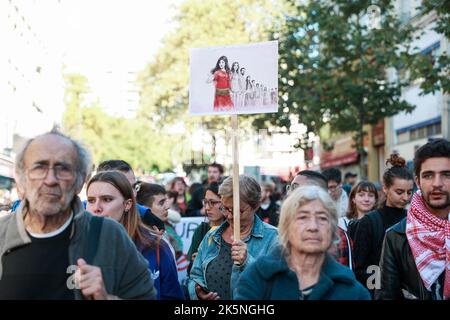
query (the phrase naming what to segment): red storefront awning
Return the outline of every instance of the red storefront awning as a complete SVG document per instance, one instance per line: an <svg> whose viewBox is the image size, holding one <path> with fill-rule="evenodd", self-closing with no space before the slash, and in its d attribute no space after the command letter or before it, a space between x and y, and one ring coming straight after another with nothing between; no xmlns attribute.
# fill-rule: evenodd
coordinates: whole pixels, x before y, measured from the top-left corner
<svg viewBox="0 0 450 320"><path fill-rule="evenodd" d="M358 155L357 151L353 151L355 152L346 153L346 154L333 157L333 156L330 157L329 155L322 158L321 161L320 167L323 169L339 166L356 162L358 161Z"/></svg>

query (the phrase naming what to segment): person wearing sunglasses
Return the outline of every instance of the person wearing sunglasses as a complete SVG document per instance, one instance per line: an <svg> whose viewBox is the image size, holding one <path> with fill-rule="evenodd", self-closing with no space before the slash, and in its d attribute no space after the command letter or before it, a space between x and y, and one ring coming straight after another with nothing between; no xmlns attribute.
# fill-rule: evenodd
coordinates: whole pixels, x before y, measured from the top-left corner
<svg viewBox="0 0 450 320"><path fill-rule="evenodd" d="M239 179L240 213L240 239L233 239L233 178L229 177L220 185L219 189L222 205L221 209L226 219L220 226L206 235L201 242L189 276L188 285L190 300L229 300L233 299L233 293L240 275L259 255L268 253L272 247L276 246L278 239L278 233L276 228L262 221L255 213L260 206L261 190L259 183L253 178L242 174Z"/></svg>

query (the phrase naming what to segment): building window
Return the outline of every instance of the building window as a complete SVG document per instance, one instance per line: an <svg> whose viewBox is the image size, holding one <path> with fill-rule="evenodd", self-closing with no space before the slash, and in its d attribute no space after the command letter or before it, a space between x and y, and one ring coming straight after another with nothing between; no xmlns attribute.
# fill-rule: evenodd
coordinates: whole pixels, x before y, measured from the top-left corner
<svg viewBox="0 0 450 320"><path fill-rule="evenodd" d="M406 131L406 132L399 133L397 137L398 141L398 143L402 143L407 142L410 140L410 131Z"/></svg>
<svg viewBox="0 0 450 320"><path fill-rule="evenodd" d="M422 139L441 134L441 122L437 122L439 123L434 123L426 125L422 127L410 129L405 131L404 128L401 132L397 132L397 143L403 143L420 139Z"/></svg>

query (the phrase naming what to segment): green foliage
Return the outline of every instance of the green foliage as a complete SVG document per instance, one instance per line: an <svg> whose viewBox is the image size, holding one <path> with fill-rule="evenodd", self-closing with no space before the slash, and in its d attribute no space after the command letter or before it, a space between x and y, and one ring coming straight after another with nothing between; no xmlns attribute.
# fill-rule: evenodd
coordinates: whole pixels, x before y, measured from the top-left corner
<svg viewBox="0 0 450 320"><path fill-rule="evenodd" d="M333 0L335 1L311 1L307 4L301 4L297 1L291 1L295 8L295 14L288 16L282 28L275 28L274 38L280 40L280 72L279 76L280 110L278 114L270 114L259 117L254 123L257 127L265 127L269 124L290 128L290 115L295 114L299 116L301 122L307 126L307 131L299 146L307 146L308 132L319 134L322 127L327 124L333 132L352 132L357 143L357 151L364 156L363 140L365 124L376 124L380 119L394 115L401 111L411 112L414 107L401 99L401 88L409 84L407 79L400 79L394 82L388 82L386 72L390 69L409 68L417 58L417 54L410 54L409 42L411 43L414 29L408 25L402 25L393 13L392 1L385 0L377 2L382 11L381 28L370 30L361 21L364 12L372 1Z"/></svg>
<svg viewBox="0 0 450 320"><path fill-rule="evenodd" d="M88 82L86 78L79 74L69 74L64 76L65 84L64 102L66 107L66 110L63 116L63 126L66 133L75 138L80 139L81 125L82 122L81 119L82 94L89 90L88 86Z"/></svg>
<svg viewBox="0 0 450 320"><path fill-rule="evenodd" d="M136 118L127 119L113 117L104 112L98 103L89 104L83 101L82 95L89 90L87 80L83 75L65 75L66 84L65 97L66 111L63 117L63 131L69 135L82 141L92 151L94 163L98 165L101 161L113 159L122 159L128 162L136 169L140 168L145 171L168 171L174 166L173 157L178 155L172 153L170 146L174 146L179 137L162 132L153 130L146 121Z"/></svg>
<svg viewBox="0 0 450 320"><path fill-rule="evenodd" d="M281 21L283 17L281 13L283 9L281 1L259 0L218 0L213 2L200 0L187 0L182 3L174 20L176 24L174 31L167 35L163 41L162 47L156 56L139 75L139 81L142 89L140 116L152 122L155 128L163 128L174 123L181 122L188 131L201 121L204 128L214 134L215 130L224 128L229 121L227 117L188 117L189 58L190 49L214 46L241 44L268 40L270 36L268 32L272 26L273 20Z"/></svg>
<svg viewBox="0 0 450 320"><path fill-rule="evenodd" d="M420 79L421 81L420 87L422 90L421 95L432 93L441 90L445 93L450 93L450 81L449 77L450 71L450 57L447 52L440 49L442 51L434 56L430 54L425 55L421 55L412 68L411 77L413 79ZM432 29L439 34L444 34L448 40L450 37L450 1L446 0L424 0L422 3L421 10L424 14L435 13L437 17L436 26Z"/></svg>

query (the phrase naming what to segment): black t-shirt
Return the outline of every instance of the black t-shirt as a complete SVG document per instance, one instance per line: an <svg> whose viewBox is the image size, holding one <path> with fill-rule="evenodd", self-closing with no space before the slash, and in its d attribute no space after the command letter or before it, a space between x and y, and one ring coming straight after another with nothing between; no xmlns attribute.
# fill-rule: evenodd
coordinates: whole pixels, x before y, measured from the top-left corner
<svg viewBox="0 0 450 320"><path fill-rule="evenodd" d="M256 212L256 213L263 221L272 225L276 227L278 226L279 218L279 210L280 210L279 206L275 201L271 199L270 206L265 209L264 210L261 206Z"/></svg>
<svg viewBox="0 0 450 320"><path fill-rule="evenodd" d="M4 255L2 259L3 273L0 282L0 299L23 300L41 299L44 300L71 300L75 298L73 290L70 290L68 286L68 279L74 273L68 273L69 261L68 251L69 247L71 224L64 231L50 238L36 238L29 235L31 239L31 243L15 249L9 253Z"/></svg>

